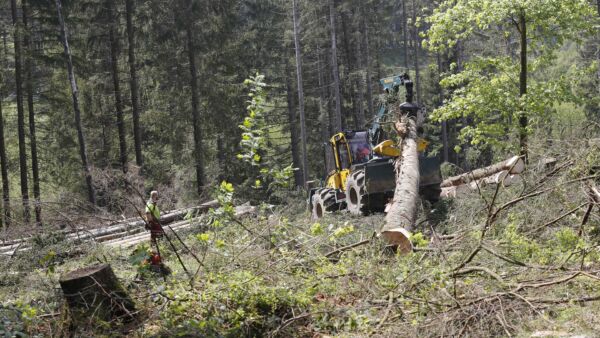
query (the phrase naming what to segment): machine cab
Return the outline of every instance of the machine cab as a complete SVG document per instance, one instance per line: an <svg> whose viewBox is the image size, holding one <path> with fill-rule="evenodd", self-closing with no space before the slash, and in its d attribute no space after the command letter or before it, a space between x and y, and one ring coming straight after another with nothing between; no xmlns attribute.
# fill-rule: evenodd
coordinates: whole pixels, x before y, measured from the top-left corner
<svg viewBox="0 0 600 338"><path fill-rule="evenodd" d="M354 165L368 162L373 156L373 150L369 138L369 133L366 131L346 131L333 136L330 141L335 161L335 170L330 173L327 179L327 186L331 188L345 190L346 180L350 172L350 168Z"/></svg>

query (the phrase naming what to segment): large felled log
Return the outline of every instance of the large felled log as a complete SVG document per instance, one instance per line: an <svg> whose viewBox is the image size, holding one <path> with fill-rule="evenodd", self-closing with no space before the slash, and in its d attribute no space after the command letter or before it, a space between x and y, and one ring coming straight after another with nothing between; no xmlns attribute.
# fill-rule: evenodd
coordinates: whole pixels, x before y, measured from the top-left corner
<svg viewBox="0 0 600 338"><path fill-rule="evenodd" d="M416 218L419 184L419 164L416 137L417 139L416 123L413 119L403 114L396 123L395 127L400 137L400 142L401 156L397 158L395 163L396 179L396 186L393 200L389 206L384 225L381 231L381 236L390 246L397 247L398 251L405 253L412 251L412 245L409 238L411 229L413 229Z"/></svg>
<svg viewBox="0 0 600 338"><path fill-rule="evenodd" d="M100 320L108 322L119 319L126 320L130 320L134 318L135 306L133 302L129 297L115 275L110 265L104 264L84 268L69 272L60 278L59 283L63 292L74 322L82 324L96 320Z"/></svg>
<svg viewBox="0 0 600 338"><path fill-rule="evenodd" d="M517 174L515 175L508 174L507 170L481 179L476 181L472 181L468 184L446 187L442 188L440 196L442 199L453 198L459 198L463 196L477 191L487 185L491 185L500 184L504 187L508 187L512 185L519 184L522 180L521 176Z"/></svg>
<svg viewBox="0 0 600 338"><path fill-rule="evenodd" d="M97 238L99 237L133 229L142 229L146 222L138 219L138 220L130 222L117 224L107 227L87 231L74 233L66 237L69 239L73 239L86 240L92 238ZM215 208L219 206L218 201L214 200L200 205L200 206L190 208L180 209L162 215L161 222L165 224L183 219L189 212L196 213L202 213L206 212L211 208Z"/></svg>
<svg viewBox="0 0 600 338"><path fill-rule="evenodd" d="M525 163L521 157L516 156L509 159L484 168L477 169L457 176L451 177L443 181L441 185L442 188L446 187L457 186L465 184L505 171L513 175L522 173L525 169Z"/></svg>
<svg viewBox="0 0 600 338"><path fill-rule="evenodd" d="M78 240L83 242L92 240L98 242L102 242L123 236L127 236L136 233L140 233L144 231L145 220L131 219L101 228L88 230L82 229L77 229L67 232L66 239L68 241ZM174 210L167 213L161 217L161 221L166 224L181 220L190 212L195 213L205 213L211 208L215 208L219 206L218 201L213 200L194 207ZM30 244L25 240L20 240L22 241L0 246L0 255L12 255L17 247L20 251L25 251L31 248Z"/></svg>
<svg viewBox="0 0 600 338"><path fill-rule="evenodd" d="M149 239L149 235L145 233L134 235L116 239L105 242L104 244L109 246L116 247L125 248L129 247L134 246L140 243L147 242ZM169 226L166 230L168 235L171 235L171 230L178 232L194 227L198 227L202 225L200 224L201 218L196 218L194 219L188 220L174 223L169 225ZM235 217L240 217L256 213L256 207L250 206L239 206L235 208Z"/></svg>

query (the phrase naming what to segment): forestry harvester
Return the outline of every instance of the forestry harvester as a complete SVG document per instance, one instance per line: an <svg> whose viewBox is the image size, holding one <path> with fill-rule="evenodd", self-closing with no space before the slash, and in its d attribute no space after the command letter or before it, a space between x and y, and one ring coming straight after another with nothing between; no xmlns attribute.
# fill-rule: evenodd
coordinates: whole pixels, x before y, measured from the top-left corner
<svg viewBox="0 0 600 338"><path fill-rule="evenodd" d="M383 212L387 204L394 196L396 178L394 168L394 160L401 155L400 151L392 140L387 139L383 125L392 120L396 109L415 118L420 108L413 103L413 84L408 75L401 75L379 80L387 94L397 94L401 85L406 88L406 102L399 105L394 99L398 95L387 95L393 99L381 104L378 112L369 129L365 130L339 132L331 137L329 141L335 162L335 168L326 168L329 170L324 187L309 189L308 204L314 218L320 218L326 213L346 209L352 214L365 215L374 212ZM418 142L420 178L419 191L422 197L431 202L435 202L439 199L441 190L440 185L441 181L440 164L438 158L425 156L428 143L420 134Z"/></svg>

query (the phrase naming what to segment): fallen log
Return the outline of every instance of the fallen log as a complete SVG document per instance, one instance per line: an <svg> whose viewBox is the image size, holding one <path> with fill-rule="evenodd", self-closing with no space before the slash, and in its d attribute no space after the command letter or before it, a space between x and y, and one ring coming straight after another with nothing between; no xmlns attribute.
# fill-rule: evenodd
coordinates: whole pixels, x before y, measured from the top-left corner
<svg viewBox="0 0 600 338"><path fill-rule="evenodd" d="M104 244L113 247L120 247L125 248L134 246L138 244L143 243L149 240L149 234L144 232L133 236L129 236L125 238L119 238L105 242ZM198 217L190 220L182 221L174 223L169 225L169 227L165 227L165 231L171 234L171 229L178 232L199 225L199 223L202 219L202 217ZM236 217L240 217L255 213L256 211L256 207L243 205L245 206L236 206L234 216Z"/></svg>
<svg viewBox="0 0 600 338"><path fill-rule="evenodd" d="M116 224L102 228L88 230L84 229L76 229L65 237L67 241L73 241L77 240L82 242L93 241L100 242L109 241L123 235L129 236L131 234L140 233L144 230L145 220L136 220L138 221ZM171 223L183 219L189 212L196 213L205 213L211 208L215 208L220 205L215 199L195 207L180 209L173 211L163 215L162 220L166 223ZM32 247L25 240L19 243L0 247L0 255L6 255L13 256L17 248L20 251L27 251Z"/></svg>
<svg viewBox="0 0 600 338"><path fill-rule="evenodd" d="M445 187L441 189L440 198L444 199L451 198L458 198L478 190L488 185L502 184L502 186L507 187L520 183L522 180L521 175L516 174L514 175L507 174L504 170L503 172L495 174L491 176L475 181L473 181L467 184L456 186Z"/></svg>
<svg viewBox="0 0 600 338"><path fill-rule="evenodd" d="M470 182L479 180L501 172L506 171L512 175L521 174L525 169L525 163L521 157L516 156L509 159L490 166L478 169L456 176L448 178L441 183L441 188L448 187L457 186L470 183Z"/></svg>
<svg viewBox="0 0 600 338"><path fill-rule="evenodd" d="M85 240L129 230L128 229L144 228L146 222L143 220L138 220L136 221L123 224L119 224L103 228L86 231L80 231L67 237L70 239L74 239ZM165 223L169 223L183 219L189 212L206 212L211 208L219 207L218 201L214 200L196 207L181 209L166 214L161 217L161 222Z"/></svg>
<svg viewBox="0 0 600 338"><path fill-rule="evenodd" d="M396 186L393 200L388 206L388 211L385 219L385 223L381 231L381 237L391 246L395 248L402 253L407 253L412 251L412 245L409 238L415 223L416 217L419 186L419 162L417 148L417 141L416 122L406 114L402 114L396 122L395 127L399 137L399 146L402 155L395 160L396 182Z"/></svg>
<svg viewBox="0 0 600 338"><path fill-rule="evenodd" d="M88 324L96 320L100 320L106 322L110 322L114 320L133 320L135 311L135 305L115 275L110 265L105 264L88 267L72 271L62 276L59 280L60 285L71 314L71 318L76 324L83 325Z"/></svg>

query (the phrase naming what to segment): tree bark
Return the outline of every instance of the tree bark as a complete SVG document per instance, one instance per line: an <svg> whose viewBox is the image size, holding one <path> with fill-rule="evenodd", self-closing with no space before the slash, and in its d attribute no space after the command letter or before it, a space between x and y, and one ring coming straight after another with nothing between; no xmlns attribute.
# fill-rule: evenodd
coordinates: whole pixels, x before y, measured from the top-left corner
<svg viewBox="0 0 600 338"><path fill-rule="evenodd" d="M189 22L186 29L190 78L191 93L192 113L192 120L194 136L194 155L196 171L197 189L198 195L201 195L203 191L204 181L204 165L202 155L202 130L200 124L199 102L198 91L198 84L196 62L195 58L196 54L193 31L192 26L192 22Z"/></svg>
<svg viewBox="0 0 600 338"><path fill-rule="evenodd" d="M597 84L598 96L600 96L600 52L599 50L596 54L597 66ZM599 49L600 51L600 27L598 27L597 30L597 49ZM597 10L598 16L600 19L600 0L597 0Z"/></svg>
<svg viewBox="0 0 600 338"><path fill-rule="evenodd" d="M307 160L307 141L306 126L305 109L302 68L302 52L300 42L301 27L300 26L300 17L298 5L298 0L293 0L293 15L294 35L295 51L296 61L297 83L299 108L300 122L300 136L302 152L302 167L303 179L302 186L305 186L305 183L309 176Z"/></svg>
<svg viewBox="0 0 600 338"><path fill-rule="evenodd" d="M439 99L436 103L436 106L440 107L443 103L444 97L444 90L440 84L441 80L441 75L445 69L442 65L442 57L440 53L436 53L437 68L436 89L439 93ZM443 162L449 162L449 153L448 130L448 124L446 120L441 122L442 144L442 156Z"/></svg>
<svg viewBox="0 0 600 338"><path fill-rule="evenodd" d="M10 195L10 187L8 173L8 164L5 140L4 135L4 120L2 110L2 103L4 96L4 84L3 81L0 85L0 164L1 168L0 168L2 180L2 195L3 223L7 228L11 222ZM3 37L4 53L3 62L5 69L8 69L8 64L6 36L6 32L3 31Z"/></svg>
<svg viewBox="0 0 600 338"><path fill-rule="evenodd" d="M355 48L356 54L356 69L357 73L354 77L355 84L357 92L357 99L356 103L357 107L357 121L358 129L366 129L366 121L363 103L365 99L364 96L363 77L360 75L364 67L363 62L362 33L360 28L357 24L356 32L355 30L356 38ZM357 10L358 17L363 17L364 15L361 10L360 5Z"/></svg>
<svg viewBox="0 0 600 338"><path fill-rule="evenodd" d="M2 202L3 216L0 216L0 220L5 227L8 227L10 224L10 188L8 174L8 165L5 142L4 135L4 121L2 109L2 100L4 96L3 89L0 93L0 161L2 181L2 189L3 193L2 198Z"/></svg>
<svg viewBox="0 0 600 338"><path fill-rule="evenodd" d="M80 269L73 271L61 276L59 282L70 310L71 317L78 325L82 325L98 319L108 322L118 319L124 319L129 320L133 319L135 310L135 305L125 290L121 285L109 264L103 264Z"/></svg>
<svg viewBox="0 0 600 338"><path fill-rule="evenodd" d="M297 120L296 109L294 99L294 93L292 85L292 79L290 62L286 54L285 62L286 72L286 92L288 115L288 121L290 132L290 141L292 156L292 163L294 168L298 168L299 170L294 171L294 180L296 188L304 186L303 182L305 182L303 176L301 156L299 146L300 142L297 127Z"/></svg>
<svg viewBox="0 0 600 338"><path fill-rule="evenodd" d="M481 179L503 171L507 171L511 174L521 174L525 169L525 163L522 158L518 156L515 156L509 159L492 165L487 167L481 168L456 176L448 178L441 183L441 187L446 187L457 186L469 183L473 181Z"/></svg>
<svg viewBox="0 0 600 338"><path fill-rule="evenodd" d="M520 97L526 96L527 92L527 27L525 13L521 12L519 16L520 49L520 67L519 90ZM528 118L523 106L522 110L519 114L519 124L520 128L519 132L520 146L520 155L524 156L526 163L528 160L528 134L527 130L528 124Z"/></svg>
<svg viewBox="0 0 600 338"><path fill-rule="evenodd" d="M367 89L367 98L369 113L369 117L375 116L373 97L372 75L371 72L371 58L370 54L369 33L368 24L366 18L366 13L363 13L362 21L364 42L363 49L365 52L365 65L366 73L365 77Z"/></svg>
<svg viewBox="0 0 600 338"><path fill-rule="evenodd" d="M375 42L375 49L374 47L375 53L375 67L377 78L380 79L384 76L382 74L381 55L381 47L382 49L381 43L381 39L376 37Z"/></svg>
<svg viewBox="0 0 600 338"><path fill-rule="evenodd" d="M319 118L321 126L321 130L325 163L325 173L328 173L331 168L333 168L333 164L334 160L333 155L329 146L329 140L331 136L330 129L330 117L331 111L327 107L327 95L323 71L326 65L323 65L321 57L321 51L317 44L318 79L319 93Z"/></svg>
<svg viewBox="0 0 600 338"><path fill-rule="evenodd" d="M416 95L415 96L417 105L421 103L421 88L420 69L419 52L420 46L420 42L419 31L416 23L417 13L417 5L415 1L416 0L412 0L413 11L412 12L412 17L414 45L415 45L413 49L414 55L415 80Z"/></svg>
<svg viewBox="0 0 600 338"><path fill-rule="evenodd" d="M81 113L79 105L78 93L78 89L74 72L71 51L69 46L66 25L62 13L62 5L61 0L55 0L62 42L67 65L68 76L71 88L73 107L75 118L75 123L77 130L80 155L88 192L88 201L93 204L96 204L95 193L89 166L86 146L83 128L81 120Z"/></svg>
<svg viewBox="0 0 600 338"><path fill-rule="evenodd" d="M133 23L133 17L135 13L135 5L134 0L125 0L126 10L127 31L128 39L128 59L130 74L130 89L131 93L132 115L134 139L134 144L136 160L136 164L142 171L143 164L142 143L141 138L140 115L139 90L135 52L135 29Z"/></svg>
<svg viewBox="0 0 600 338"><path fill-rule="evenodd" d="M20 22L18 21L16 0L11 0L11 12L14 31L15 71L16 96L17 102L17 119L18 139L20 178L21 193L22 197L24 222L29 224L30 218L29 196L28 187L28 176L25 131L25 120L23 102L23 91L22 87L23 83L22 76L23 72L22 65L22 47L21 43L22 33L22 28Z"/></svg>
<svg viewBox="0 0 600 338"><path fill-rule="evenodd" d="M406 0L401 0L402 14L403 34L403 38L404 60L404 65L406 70L408 71L409 67L409 56L408 35L407 13L406 8Z"/></svg>
<svg viewBox="0 0 600 338"><path fill-rule="evenodd" d="M355 82L357 93L357 99L356 103L357 107L357 125L359 130L366 128L366 120L363 102L364 102L364 94L363 79L360 73L363 67L362 62L362 49L360 44L356 44L356 48L357 58L359 60L358 65L358 69L359 73L355 77Z"/></svg>
<svg viewBox="0 0 600 338"><path fill-rule="evenodd" d="M219 135L217 138L217 162L218 166L221 170L219 171L218 178L218 182L222 182L227 179L226 173L224 169L227 168L227 161L225 141L224 142L225 135Z"/></svg>
<svg viewBox="0 0 600 338"><path fill-rule="evenodd" d="M31 37L31 33L28 21L29 17L29 11L28 0L22 0L22 15L23 25L25 32L24 36L25 56L25 79L27 99L29 117L30 147L31 153L32 173L35 217L37 225L41 226L41 212L40 189L39 168L37 150L36 130L34 104L33 97L33 50L30 37Z"/></svg>
<svg viewBox="0 0 600 338"><path fill-rule="evenodd" d="M334 0L329 0L329 6L331 38L332 43L331 48L331 61L333 80L333 84L334 88L333 90L335 101L335 111L332 128L335 131L342 131L341 105L340 80L338 63L337 56L337 44L336 21L336 11L335 7Z"/></svg>
<svg viewBox="0 0 600 338"><path fill-rule="evenodd" d="M396 159L395 163L396 179L396 186L393 200L389 206L384 225L381 231L381 235L390 246L397 247L400 252L409 252L412 248L409 238L409 232L413 230L416 219L419 185L419 163L416 138L417 140L416 122L411 118L405 115L401 115L394 125L399 136L399 146L402 155Z"/></svg>
<svg viewBox="0 0 600 338"><path fill-rule="evenodd" d="M448 125L447 121L442 121L442 126L441 124L442 130L442 134L443 154L443 162L449 162L449 150L448 129Z"/></svg>
<svg viewBox="0 0 600 338"><path fill-rule="evenodd" d="M349 88L349 94L352 105L352 110L353 130L364 129L364 111L362 111L362 103L360 97L360 90L357 76L355 74L359 60L355 58L352 49L351 36L348 27L348 16L346 10L342 10L340 14L342 33L343 54L345 61L345 76L346 80L341 82L347 84ZM342 92L342 97L344 96Z"/></svg>
<svg viewBox="0 0 600 338"><path fill-rule="evenodd" d="M126 173L128 169L128 163L125 126L123 112L122 95L120 85L119 70L118 59L120 48L117 33L117 18L114 0L109 0L107 4L108 5L109 25L109 35L110 47L111 65L116 115L119 140L120 163L123 172Z"/></svg>

